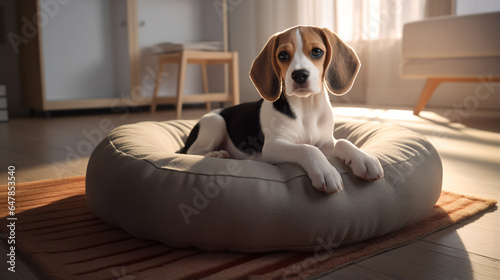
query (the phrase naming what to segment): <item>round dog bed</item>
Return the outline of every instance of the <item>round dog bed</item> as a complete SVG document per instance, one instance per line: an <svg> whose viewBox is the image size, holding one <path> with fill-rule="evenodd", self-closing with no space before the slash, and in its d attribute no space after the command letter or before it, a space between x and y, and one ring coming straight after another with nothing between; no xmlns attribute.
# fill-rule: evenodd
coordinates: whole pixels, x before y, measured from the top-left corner
<svg viewBox="0 0 500 280"><path fill-rule="evenodd" d="M161 241L169 246L184 247L192 246L205 250L227 250L249 252L262 252L282 250L309 251L361 241L397 230L426 216L432 208L440 195L442 179L442 165L438 154L434 148L422 135L397 126L369 123L337 122L334 137L347 139L379 159L384 169L385 177L375 182L369 182L359 179L339 159L329 159L341 174L345 188L341 193L330 195L315 190L302 168L290 163L274 165L256 161L212 158L178 153L196 121L168 121L164 122L145 122L118 127L105 137L93 152L88 165L86 181L86 194L89 207L99 217L110 224L121 228L136 237Z"/></svg>

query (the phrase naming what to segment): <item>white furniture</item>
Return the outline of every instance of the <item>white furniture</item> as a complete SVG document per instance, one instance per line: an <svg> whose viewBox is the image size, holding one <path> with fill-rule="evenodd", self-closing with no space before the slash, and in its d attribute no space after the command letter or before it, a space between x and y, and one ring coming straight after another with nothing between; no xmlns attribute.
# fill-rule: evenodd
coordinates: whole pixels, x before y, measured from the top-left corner
<svg viewBox="0 0 500 280"><path fill-rule="evenodd" d="M76 1L52 1L50 5L45 1L37 0L26 0L17 4L19 14L21 31L32 29L28 42L19 46L22 89L25 106L31 109L44 111L122 106L126 104L132 88L138 85L137 66L138 59L137 40L137 20L135 10L136 0L121 1L117 0L106 1L98 0ZM39 12L40 17L32 17Z"/></svg>
<svg viewBox="0 0 500 280"><path fill-rule="evenodd" d="M197 0L170 0L166 1L150 0L96 0L62 1L24 0L17 3L20 32L28 41L19 45L22 91L25 106L33 110L47 111L73 109L108 108L127 106L150 106L155 83L157 58L152 51L154 44L170 41L175 42L209 40L223 41L222 21L219 17L222 8L213 5L213 1ZM177 81L176 69L166 67L164 72L165 82L162 89L163 97L176 96L175 86L171 81ZM208 78L216 90L223 86L217 84L217 80L221 80L216 73L224 71L209 69ZM199 91L202 87L202 80L185 85L187 93ZM185 75L198 77L197 69L188 68Z"/></svg>
<svg viewBox="0 0 500 280"><path fill-rule="evenodd" d="M414 109L414 114L418 115L428 102L437 86L444 82L491 82L500 81L500 34L498 30L500 26L500 12L458 16L443 16L405 24L403 34L403 48L402 52L404 60L402 68L402 76L406 78L427 78L427 82Z"/></svg>

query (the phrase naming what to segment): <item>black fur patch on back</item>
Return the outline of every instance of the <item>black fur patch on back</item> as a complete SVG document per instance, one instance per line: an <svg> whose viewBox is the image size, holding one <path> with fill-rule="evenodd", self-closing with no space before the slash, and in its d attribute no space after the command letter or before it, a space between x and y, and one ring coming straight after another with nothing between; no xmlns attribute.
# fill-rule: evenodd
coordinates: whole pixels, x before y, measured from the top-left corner
<svg viewBox="0 0 500 280"><path fill-rule="evenodd" d="M284 94L282 94L277 100L273 102L273 105L274 109L293 119L296 119L296 117L289 104Z"/></svg>
<svg viewBox="0 0 500 280"><path fill-rule="evenodd" d="M184 154L186 154L188 150L191 146L196 140L198 136L200 127L199 121L193 128L190 133L186 141L185 145L179 152L179 153Z"/></svg>
<svg viewBox="0 0 500 280"><path fill-rule="evenodd" d="M247 154L252 155L256 153L262 153L265 138L261 128L260 119L260 110L263 102L263 98L257 102L245 103L223 109L220 114L225 120L227 131L230 138L234 145L241 151Z"/></svg>

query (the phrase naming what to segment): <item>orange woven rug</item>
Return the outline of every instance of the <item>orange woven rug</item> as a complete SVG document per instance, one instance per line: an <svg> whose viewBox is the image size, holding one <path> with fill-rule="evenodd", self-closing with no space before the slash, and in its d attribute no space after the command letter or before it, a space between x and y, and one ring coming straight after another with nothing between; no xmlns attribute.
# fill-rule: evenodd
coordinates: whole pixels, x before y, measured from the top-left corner
<svg viewBox="0 0 500 280"><path fill-rule="evenodd" d="M388 235L360 243L318 253L298 253L288 252L261 254L209 253L194 249L175 249L156 242L137 239L122 231L103 222L92 214L86 206L85 195L85 176L41 181L16 185L15 202L15 226L16 254L22 254L50 279L216 279L237 279L246 278L259 279L304 278L320 275L362 259L412 242L494 206L496 201L475 198L442 191L440 199L430 215L425 219L413 225ZM10 235L6 223L12 222L9 215L7 185L0 187L0 204L1 230Z"/></svg>

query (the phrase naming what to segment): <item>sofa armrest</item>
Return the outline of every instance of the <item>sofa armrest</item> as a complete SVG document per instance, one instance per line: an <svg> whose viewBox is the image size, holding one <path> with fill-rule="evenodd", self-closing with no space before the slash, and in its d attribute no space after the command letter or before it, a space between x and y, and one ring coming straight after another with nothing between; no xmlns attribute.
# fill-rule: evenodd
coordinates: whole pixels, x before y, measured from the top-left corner
<svg viewBox="0 0 500 280"><path fill-rule="evenodd" d="M404 26L402 44L402 53L404 59L422 58L449 58L482 57L491 57L500 56L500 32L497 31L500 24L500 12L487 13L459 16L446 16L433 18L415 22L408 23Z"/></svg>

